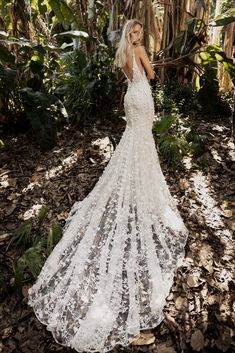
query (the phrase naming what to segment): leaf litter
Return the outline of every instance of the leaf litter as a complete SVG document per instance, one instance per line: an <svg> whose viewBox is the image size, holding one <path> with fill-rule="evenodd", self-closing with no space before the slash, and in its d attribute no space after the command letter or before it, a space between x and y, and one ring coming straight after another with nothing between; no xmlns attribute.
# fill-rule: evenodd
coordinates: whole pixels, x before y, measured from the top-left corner
<svg viewBox="0 0 235 353"><path fill-rule="evenodd" d="M235 312L234 259L234 210L235 206L234 191L234 164L231 139L226 122L202 122L198 126L199 132L213 131L215 143L207 146L209 157L208 164L201 169L174 172L162 161L161 166L170 190L177 199L180 212L190 232L186 248L185 261L177 272L164 309L165 318L159 326L142 332L138 340L128 347L115 347L114 351L148 351L158 353L197 352L235 352L234 333ZM18 257L18 249L13 247L6 248L12 233L25 219L35 216L44 205L49 209L44 227L48 227L54 222L58 222L63 226L70 209L75 201L82 200L93 188L115 148L123 132L125 125L122 121L117 124L107 123L97 123L89 128L84 134L72 128L66 129L60 133L57 146L51 151L44 154L25 140L25 135L8 141L8 148L2 152L0 178L0 188L2 196L0 200L0 209L1 223L0 227L1 267L5 284L11 287L14 280L10 264ZM10 290L7 296L3 297L0 309L1 329L0 352L44 353L55 352L74 352L74 350L57 344L45 327L36 318L32 310L27 304L27 291L33 282L23 285L23 299L21 300ZM216 128L221 124L223 128Z"/></svg>

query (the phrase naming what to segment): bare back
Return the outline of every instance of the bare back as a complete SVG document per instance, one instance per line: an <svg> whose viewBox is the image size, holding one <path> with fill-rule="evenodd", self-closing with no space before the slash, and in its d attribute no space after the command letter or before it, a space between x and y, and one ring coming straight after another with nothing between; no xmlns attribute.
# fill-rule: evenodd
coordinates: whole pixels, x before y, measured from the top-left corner
<svg viewBox="0 0 235 353"><path fill-rule="evenodd" d="M126 64L123 68L123 70L131 82L133 78L132 66L133 68L133 57L134 56L130 55L127 57L127 61ZM134 51L135 55L135 59L138 66L140 70L141 74L143 74L144 68L141 61L140 57L138 55L136 48L138 46L133 46Z"/></svg>

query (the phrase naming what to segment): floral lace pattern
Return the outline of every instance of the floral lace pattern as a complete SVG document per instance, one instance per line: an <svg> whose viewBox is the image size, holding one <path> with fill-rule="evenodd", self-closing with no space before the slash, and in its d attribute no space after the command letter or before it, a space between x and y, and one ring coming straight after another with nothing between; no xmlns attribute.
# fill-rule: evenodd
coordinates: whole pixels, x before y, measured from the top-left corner
<svg viewBox="0 0 235 353"><path fill-rule="evenodd" d="M153 328L163 320L164 316L162 311L177 268L182 265L188 232L181 218L174 199L171 195L161 170L152 132L152 126L154 115L154 104L149 84L144 71L141 75L133 50L133 79L128 81L128 87L124 99L124 105L127 124L121 139L97 183L85 199L74 204L65 225L63 236L47 259L34 285L29 289L28 304L32 306L38 319L52 332L54 338L59 344L73 348L79 352L107 352L119 344L127 347L138 335L140 330Z"/></svg>

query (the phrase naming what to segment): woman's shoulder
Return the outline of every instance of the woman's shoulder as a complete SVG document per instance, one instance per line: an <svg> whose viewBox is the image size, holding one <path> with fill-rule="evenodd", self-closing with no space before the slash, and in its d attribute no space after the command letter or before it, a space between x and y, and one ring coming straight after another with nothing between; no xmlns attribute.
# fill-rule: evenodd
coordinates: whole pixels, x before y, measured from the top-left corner
<svg viewBox="0 0 235 353"><path fill-rule="evenodd" d="M142 55L140 54L146 51L145 49L145 46L143 45L137 45L133 46L135 53L135 54L140 55Z"/></svg>

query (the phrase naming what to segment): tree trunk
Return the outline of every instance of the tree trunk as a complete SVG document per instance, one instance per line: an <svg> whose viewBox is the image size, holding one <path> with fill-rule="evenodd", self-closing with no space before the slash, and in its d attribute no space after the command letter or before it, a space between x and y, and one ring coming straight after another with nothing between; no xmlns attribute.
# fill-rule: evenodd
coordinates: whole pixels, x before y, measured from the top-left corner
<svg viewBox="0 0 235 353"><path fill-rule="evenodd" d="M212 44L215 44L220 45L220 41L221 29L223 27L218 26L213 28L212 37L212 41L211 39ZM216 17L221 14L222 2L222 0L216 0L215 17Z"/></svg>
<svg viewBox="0 0 235 353"><path fill-rule="evenodd" d="M234 59L235 51L235 22L231 23L226 26L224 39L223 48L225 53L228 58ZM233 87L232 81L230 79L227 72L225 71L224 67L221 67L220 74L219 79L220 77L220 86L222 91L230 91ZM235 0L233 2L233 7L235 7Z"/></svg>

